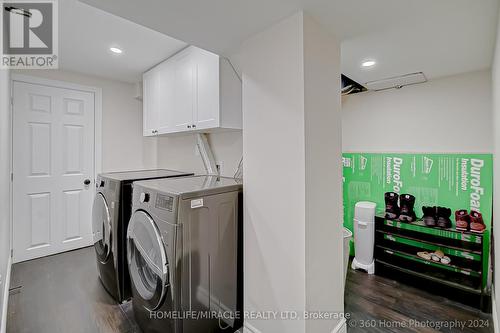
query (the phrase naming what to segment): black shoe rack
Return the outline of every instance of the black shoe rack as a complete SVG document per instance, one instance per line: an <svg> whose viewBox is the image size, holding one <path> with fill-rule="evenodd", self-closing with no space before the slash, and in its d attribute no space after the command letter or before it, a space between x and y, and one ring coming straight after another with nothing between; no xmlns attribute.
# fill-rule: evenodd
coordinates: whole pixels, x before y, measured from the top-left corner
<svg viewBox="0 0 500 333"><path fill-rule="evenodd" d="M421 220L411 223L388 220L381 216L377 216L375 220L375 257L376 273L411 284L421 289L444 296L481 309L486 312L490 311L490 297L482 286L483 274L487 273L482 271L483 261L487 255L483 251L483 235L466 232L461 232L454 229L428 228ZM431 253L439 249L452 260L449 264L427 260L418 256L417 253L425 251Z"/></svg>

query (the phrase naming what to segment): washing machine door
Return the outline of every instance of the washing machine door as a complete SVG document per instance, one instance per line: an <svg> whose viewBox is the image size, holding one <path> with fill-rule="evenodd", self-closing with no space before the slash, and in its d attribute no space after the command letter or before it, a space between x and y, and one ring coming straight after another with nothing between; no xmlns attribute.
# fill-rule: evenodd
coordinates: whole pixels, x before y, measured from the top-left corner
<svg viewBox="0 0 500 333"><path fill-rule="evenodd" d="M108 205L105 198L101 193L97 193L94 200L92 214L93 241L98 260L104 264L110 256L111 250L111 219Z"/></svg>
<svg viewBox="0 0 500 333"><path fill-rule="evenodd" d="M138 295L144 302L148 310L153 311L159 308L162 304L169 287L168 270L168 263L164 245L159 230L150 215L143 211L137 210L133 215L130 221L127 233L127 256L132 284Z"/></svg>

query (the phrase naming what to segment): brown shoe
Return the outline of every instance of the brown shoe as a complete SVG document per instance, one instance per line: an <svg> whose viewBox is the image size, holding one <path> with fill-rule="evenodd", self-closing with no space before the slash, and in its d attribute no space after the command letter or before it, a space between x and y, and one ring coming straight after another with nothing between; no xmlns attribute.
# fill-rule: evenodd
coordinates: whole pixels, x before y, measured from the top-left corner
<svg viewBox="0 0 500 333"><path fill-rule="evenodd" d="M482 214L476 211L472 210L471 209L470 216L470 221L471 219L470 227L470 231L476 233L483 233L486 228L482 216Z"/></svg>
<svg viewBox="0 0 500 333"><path fill-rule="evenodd" d="M459 210L455 212L456 230L461 231L467 231L469 228L470 220L470 216L467 211L468 210Z"/></svg>
<svg viewBox="0 0 500 333"><path fill-rule="evenodd" d="M421 251L423 252L419 252L418 251L417 256L426 260L431 260L431 254L425 251Z"/></svg>

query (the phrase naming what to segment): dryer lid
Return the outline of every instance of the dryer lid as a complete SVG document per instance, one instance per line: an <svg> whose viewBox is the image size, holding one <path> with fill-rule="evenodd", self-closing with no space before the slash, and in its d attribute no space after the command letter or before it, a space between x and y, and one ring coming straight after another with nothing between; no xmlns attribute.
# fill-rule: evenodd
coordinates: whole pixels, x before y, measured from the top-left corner
<svg viewBox="0 0 500 333"><path fill-rule="evenodd" d="M101 174L100 176L118 181L133 181L150 179L163 178L173 177L186 176L192 175L192 173L165 169L154 169L152 170L139 170L135 171L115 172Z"/></svg>

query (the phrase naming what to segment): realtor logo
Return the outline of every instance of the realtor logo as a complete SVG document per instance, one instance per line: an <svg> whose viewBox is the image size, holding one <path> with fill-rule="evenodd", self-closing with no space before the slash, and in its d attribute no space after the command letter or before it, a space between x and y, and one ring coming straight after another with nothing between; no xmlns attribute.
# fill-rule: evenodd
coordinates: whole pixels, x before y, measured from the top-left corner
<svg viewBox="0 0 500 333"><path fill-rule="evenodd" d="M1 34L2 41L1 44L1 68L30 69L56 69L58 65L57 3L55 0L35 1L18 1L1 2L2 15Z"/></svg>

